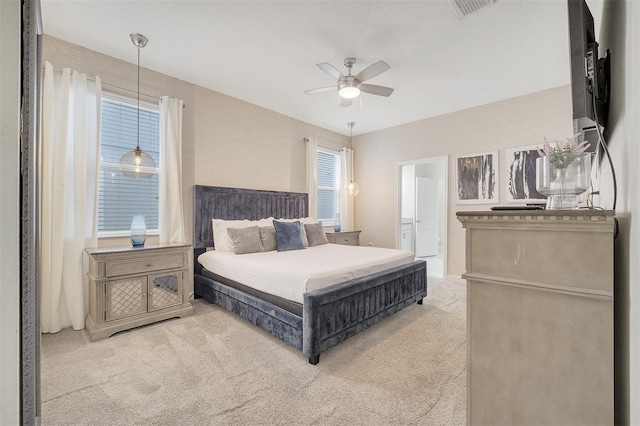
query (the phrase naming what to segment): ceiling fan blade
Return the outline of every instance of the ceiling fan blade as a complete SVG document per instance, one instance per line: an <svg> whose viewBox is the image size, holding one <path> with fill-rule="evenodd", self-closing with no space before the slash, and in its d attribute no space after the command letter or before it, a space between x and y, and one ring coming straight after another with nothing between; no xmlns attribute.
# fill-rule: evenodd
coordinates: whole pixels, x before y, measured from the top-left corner
<svg viewBox="0 0 640 426"><path fill-rule="evenodd" d="M394 89L389 87L376 85L366 84L361 84L359 89L363 92L375 95L388 97L393 93Z"/></svg>
<svg viewBox="0 0 640 426"><path fill-rule="evenodd" d="M340 99L340 104L338 104L342 107L352 106L352 100L354 99L348 98L350 99L339 97Z"/></svg>
<svg viewBox="0 0 640 426"><path fill-rule="evenodd" d="M334 85L332 86L330 86L313 89L307 90L304 92L307 94L313 94L320 93L332 90L336 90L336 86Z"/></svg>
<svg viewBox="0 0 640 426"><path fill-rule="evenodd" d="M366 81L390 69L390 66L384 61L380 60L366 68L354 77L361 82Z"/></svg>
<svg viewBox="0 0 640 426"><path fill-rule="evenodd" d="M344 75L337 69L330 64L328 63L320 63L316 66L337 80L344 77Z"/></svg>

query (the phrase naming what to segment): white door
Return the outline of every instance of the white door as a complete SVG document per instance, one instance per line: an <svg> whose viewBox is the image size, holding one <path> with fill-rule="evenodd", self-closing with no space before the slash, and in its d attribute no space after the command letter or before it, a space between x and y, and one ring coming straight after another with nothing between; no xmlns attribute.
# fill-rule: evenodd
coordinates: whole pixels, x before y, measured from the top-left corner
<svg viewBox="0 0 640 426"><path fill-rule="evenodd" d="M438 255L438 187L437 180L429 178L416 177L416 190L415 241L415 252L417 257L434 256Z"/></svg>

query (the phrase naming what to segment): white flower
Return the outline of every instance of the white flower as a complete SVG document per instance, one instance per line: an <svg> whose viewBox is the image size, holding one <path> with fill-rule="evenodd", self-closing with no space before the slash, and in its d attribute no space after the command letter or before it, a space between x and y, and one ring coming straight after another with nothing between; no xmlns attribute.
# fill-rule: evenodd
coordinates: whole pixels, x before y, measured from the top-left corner
<svg viewBox="0 0 640 426"><path fill-rule="evenodd" d="M555 147L552 147L546 139L542 150L539 148L537 149L538 153L541 157L545 155L549 157L549 161L558 169L566 169L578 156L589 148L590 144L587 140L580 143L576 142L580 132L571 137L566 139L566 142L555 141Z"/></svg>

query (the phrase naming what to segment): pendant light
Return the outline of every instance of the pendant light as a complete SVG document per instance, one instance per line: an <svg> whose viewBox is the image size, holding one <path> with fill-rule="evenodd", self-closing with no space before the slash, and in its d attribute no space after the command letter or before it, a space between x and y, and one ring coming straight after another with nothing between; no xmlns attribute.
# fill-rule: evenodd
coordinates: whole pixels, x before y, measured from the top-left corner
<svg viewBox="0 0 640 426"><path fill-rule="evenodd" d="M148 154L140 149L140 49L145 47L148 41L146 37L140 34L135 33L131 33L130 37L133 43L137 48L137 143L136 148L132 151L127 152L120 158L119 167L124 176L138 178L149 178L155 174L156 165L152 157Z"/></svg>
<svg viewBox="0 0 640 426"><path fill-rule="evenodd" d="M349 196L353 197L357 196L359 192L359 188L358 184L353 181L354 167L354 162L353 139L352 130L356 122L347 122L350 129L350 140L352 148L351 159L351 167L350 174L349 178L350 178L349 182L346 184L344 188Z"/></svg>

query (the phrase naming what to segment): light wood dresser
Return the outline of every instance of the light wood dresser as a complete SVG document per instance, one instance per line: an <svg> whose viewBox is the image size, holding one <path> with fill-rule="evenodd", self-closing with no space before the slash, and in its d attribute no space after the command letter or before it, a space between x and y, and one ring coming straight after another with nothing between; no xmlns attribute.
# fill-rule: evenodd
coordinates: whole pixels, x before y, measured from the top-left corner
<svg viewBox="0 0 640 426"><path fill-rule="evenodd" d="M467 424L500 425L587 424L610 425L614 424L614 240L618 225L610 211L498 211L492 212L458 212L457 217L466 230L466 261L467 299L468 362L467 367Z"/></svg>
<svg viewBox="0 0 640 426"><path fill-rule="evenodd" d="M170 318L191 315L193 311L189 298L188 289L193 288L193 250L190 244L150 244L140 248L127 247L86 249L85 254L88 258L89 298L89 311L86 321L86 326L91 342L106 338L117 332Z"/></svg>
<svg viewBox="0 0 640 426"><path fill-rule="evenodd" d="M330 244L331 243L345 245L359 246L359 235L361 231L345 231L343 232L330 232L326 233L327 238Z"/></svg>

